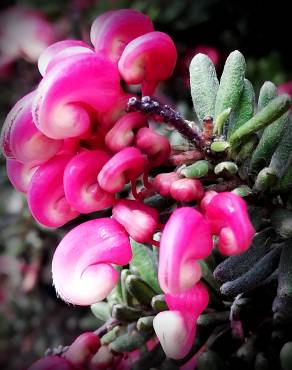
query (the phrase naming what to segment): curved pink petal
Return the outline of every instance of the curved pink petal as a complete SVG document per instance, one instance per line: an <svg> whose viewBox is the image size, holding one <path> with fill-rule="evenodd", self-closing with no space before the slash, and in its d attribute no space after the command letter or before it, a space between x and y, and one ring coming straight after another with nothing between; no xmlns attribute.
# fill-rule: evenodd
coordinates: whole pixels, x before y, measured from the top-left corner
<svg viewBox="0 0 292 370"><path fill-rule="evenodd" d="M89 305L102 300L108 295L118 281L119 274L110 264L126 265L131 259L132 253L129 238L123 227L115 219L105 218L100 218L83 223L71 230L63 239L57 248L53 257L52 266L53 282L57 292L64 301L79 305Z"/></svg>
<svg viewBox="0 0 292 370"><path fill-rule="evenodd" d="M91 41L94 46L96 51L101 52L112 59L113 61L117 61L120 57L124 49L129 42L142 35L149 32L153 32L154 28L151 20L149 17L138 11L133 9L120 9L115 11L109 11L96 18L91 27L90 35Z"/></svg>
<svg viewBox="0 0 292 370"><path fill-rule="evenodd" d="M91 332L85 332L78 336L70 346L68 350L63 354L64 358L70 362L73 366L79 368L83 368L87 367L88 361L90 361L93 355L99 350L100 346L100 340L98 336Z"/></svg>
<svg viewBox="0 0 292 370"><path fill-rule="evenodd" d="M66 166L64 173L64 190L66 199L70 205L80 213L87 213L104 209L114 204L114 197L112 194L108 193L101 189L97 181L97 176L103 166L111 157L104 151L97 150L95 151L84 151L74 156Z"/></svg>
<svg viewBox="0 0 292 370"><path fill-rule="evenodd" d="M59 356L46 356L33 363L28 369L29 370L57 370L55 369L62 370L74 370L75 368L65 359Z"/></svg>
<svg viewBox="0 0 292 370"><path fill-rule="evenodd" d="M245 252L249 247L255 232L254 228L251 223L249 217L246 204L242 198L235 194L230 192L224 192L218 194L212 198L206 208L205 215L207 220L211 227L213 233L219 236L219 243L218 247L222 254L229 255L237 254Z"/></svg>
<svg viewBox="0 0 292 370"><path fill-rule="evenodd" d="M204 195L204 191L202 183L199 180L195 179L187 178L183 178L175 181L171 184L170 189L170 193L173 198L178 201L185 202L189 202L195 200L200 200Z"/></svg>
<svg viewBox="0 0 292 370"><path fill-rule="evenodd" d="M161 288L165 293L178 294L192 287L201 277L201 270L197 260L208 256L212 249L212 239L210 227L204 218L201 213L190 207L183 207L175 210L167 222L163 230L160 243L158 277Z"/></svg>
<svg viewBox="0 0 292 370"><path fill-rule="evenodd" d="M115 65L109 60L101 54L88 53L71 56L66 58L62 62L55 65L45 76L38 87L33 106L33 118L39 130L49 137L57 139L73 137L79 136L87 132L91 126L91 116L106 111L115 105L121 90L119 74Z"/></svg>
<svg viewBox="0 0 292 370"><path fill-rule="evenodd" d="M76 210L72 208L65 198L63 183L63 176L66 165L73 156L68 154L64 154L62 155L58 155L41 165L34 174L30 182L27 194L28 205L33 216L40 224L49 227L58 227L63 225L74 218L79 214Z"/></svg>
<svg viewBox="0 0 292 370"><path fill-rule="evenodd" d="M56 64L56 60L61 60L67 56L69 56L86 52L92 52L91 47L83 41L79 40L72 40L68 39L70 40L65 40L59 41L51 45L42 52L38 60L38 68L42 76L46 74L52 66Z"/></svg>
<svg viewBox="0 0 292 370"><path fill-rule="evenodd" d="M172 74L176 63L177 55L175 46L171 38L165 33L155 31L136 38L128 44L124 50L118 63L119 70L122 77L128 84L142 84L142 95L153 95L156 87L159 82L168 79Z"/></svg>
<svg viewBox="0 0 292 370"><path fill-rule="evenodd" d="M141 243L148 242L152 240L153 235L157 228L158 214L157 210L140 202L135 200L123 199L124 200L119 200L112 210L113 218L117 220L125 229L134 240Z"/></svg>
<svg viewBox="0 0 292 370"><path fill-rule="evenodd" d="M133 112L126 114L118 119L115 124L110 131L106 134L105 138L105 142L107 146L111 151L116 152L133 144L135 137L135 131L142 127L147 125L147 118L139 112Z"/></svg>
<svg viewBox="0 0 292 370"><path fill-rule="evenodd" d="M178 295L174 295L166 294L165 296L169 311L160 312L154 319L153 326L165 353L169 357L175 359L180 359L186 356L189 352L195 339L196 329L196 324L198 317L207 306L209 299L207 289L201 284L199 283L187 291Z"/></svg>
<svg viewBox="0 0 292 370"><path fill-rule="evenodd" d="M103 167L98 175L98 181L101 188L110 193L115 193L121 191L124 187L124 185L130 181L135 179L142 174L145 168L146 161L139 149L132 147L128 147L123 149L114 155Z"/></svg>
<svg viewBox="0 0 292 370"><path fill-rule="evenodd" d="M166 197L170 196L170 192L171 184L176 181L180 179L179 175L175 172L171 172L169 173L163 173L156 175L152 182L152 185L156 192L165 197Z"/></svg>
<svg viewBox="0 0 292 370"><path fill-rule="evenodd" d="M203 213L205 213L208 206L212 199L218 194L217 192L213 190L210 190L205 193L203 198L200 203L200 209L201 209Z"/></svg>
<svg viewBox="0 0 292 370"><path fill-rule="evenodd" d="M152 129L147 127L142 127L138 132L136 136L136 146L143 152L147 155L151 167L157 167L164 163L168 158L172 149L168 140L165 136L159 134Z"/></svg>
<svg viewBox="0 0 292 370"><path fill-rule="evenodd" d="M38 168L34 163L25 163L25 164L15 160L11 159L7 159L6 164L7 175L10 181L15 188L17 190L21 192L26 193L27 191L32 178L35 172Z"/></svg>
<svg viewBox="0 0 292 370"><path fill-rule="evenodd" d="M47 137L37 129L32 118L32 102L36 92L32 92L18 101L9 113L3 125L1 136L1 146L5 155L9 158L13 158L22 162L33 162L37 164L44 162L55 155L59 151L62 146L62 140L54 140Z"/></svg>

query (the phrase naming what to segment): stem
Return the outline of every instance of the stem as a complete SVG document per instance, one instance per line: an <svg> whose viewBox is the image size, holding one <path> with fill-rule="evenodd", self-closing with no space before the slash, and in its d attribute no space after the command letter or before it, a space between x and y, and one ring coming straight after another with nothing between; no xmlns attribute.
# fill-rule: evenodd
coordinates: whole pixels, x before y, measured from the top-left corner
<svg viewBox="0 0 292 370"><path fill-rule="evenodd" d="M145 96L140 100L135 97L130 98L128 102L128 111L138 111L143 113L158 121L162 121L173 126L173 127L193 144L195 144L198 149L203 152L205 149L206 145L202 135L201 131L196 128L192 128L189 122L184 119L179 112L176 111L167 105L163 105L147 96Z"/></svg>

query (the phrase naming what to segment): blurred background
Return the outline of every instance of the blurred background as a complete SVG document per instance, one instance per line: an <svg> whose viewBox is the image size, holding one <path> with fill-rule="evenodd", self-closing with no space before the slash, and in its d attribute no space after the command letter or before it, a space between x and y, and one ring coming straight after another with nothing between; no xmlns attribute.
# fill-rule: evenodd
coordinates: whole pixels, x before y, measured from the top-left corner
<svg viewBox="0 0 292 370"><path fill-rule="evenodd" d="M67 38L82 39L89 42L89 32L92 21L100 14L110 9L127 8L135 8L150 16L155 25L155 29L169 34L175 42L178 50L178 63L172 78L159 87L159 95L174 104L187 118L192 119L192 112L189 88L188 67L192 57L199 52L206 53L214 61L219 77L227 55L236 48L245 55L247 63L247 77L252 81L257 93L263 81L270 80L277 84L282 92L292 93L292 54L290 49L291 41L291 16L284 1L278 1L268 6L266 1L198 0L161 0L149 1L137 0L131 1L107 0L52 0L48 1L38 0L9 1L2 0L0 14L0 121L2 125L8 112L18 99L35 88L40 80L40 75L37 68L37 58L44 45ZM73 222L58 230L48 230L37 225L28 212L25 198L18 192L14 190L6 175L5 160L1 155L0 160L0 361L0 369L24 369L49 348L70 344L81 331L97 329L97 321L88 308L69 306L57 298L51 280L50 266L53 252L62 236L72 227ZM43 20L40 27L47 32L35 32L26 49L22 48L21 53L13 44L15 38L24 43L25 33L19 32L19 23L27 16L21 12L14 16L11 6L24 7ZM74 223L81 223L78 218Z"/></svg>

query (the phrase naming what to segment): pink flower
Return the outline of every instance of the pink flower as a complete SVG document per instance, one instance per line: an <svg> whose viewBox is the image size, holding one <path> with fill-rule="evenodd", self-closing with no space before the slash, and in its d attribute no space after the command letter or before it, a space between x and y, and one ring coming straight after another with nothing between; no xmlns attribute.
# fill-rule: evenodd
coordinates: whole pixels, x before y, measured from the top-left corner
<svg viewBox="0 0 292 370"><path fill-rule="evenodd" d="M166 294L165 297L169 310L161 312L154 318L153 325L156 334L161 344L164 351L169 358L176 359L180 359L184 357L189 353L194 341L196 333L196 323L199 316L202 312L207 307L209 298L207 290L200 282L185 292L176 295Z"/></svg>
<svg viewBox="0 0 292 370"><path fill-rule="evenodd" d="M134 9L121 9L114 11L109 11L96 18L91 27L90 35L91 41L97 52L101 52L114 61L118 61L127 44L138 37L154 30L151 19L147 16Z"/></svg>
<svg viewBox="0 0 292 370"><path fill-rule="evenodd" d="M116 66L103 55L94 53L83 53L65 57L61 62L56 64L44 77L38 87L34 101L33 108L33 119L40 131L50 138L59 139L81 136L89 131L91 127L92 119L100 112L104 112L114 106L121 92L120 83L120 78Z"/></svg>
<svg viewBox="0 0 292 370"><path fill-rule="evenodd" d="M160 285L162 289L165 293L176 294L186 291L194 285L201 277L201 270L197 260L208 256L212 249L212 240L210 227L204 218L201 213L190 207L183 207L175 210L170 217L163 230L160 243L158 276Z"/></svg>
<svg viewBox="0 0 292 370"><path fill-rule="evenodd" d="M157 167L164 163L167 159L171 151L170 143L166 137L161 135L157 133L152 129L147 127L142 127L144 128L140 128L136 136L136 145L140 150L146 154L150 163L151 167Z"/></svg>
<svg viewBox="0 0 292 370"><path fill-rule="evenodd" d="M205 216L214 234L219 236L219 242L218 247L221 253L225 255L231 255L245 252L249 247L255 232L254 228L251 223L249 217L246 204L242 198L231 192L223 192L214 196L205 208Z"/></svg>
<svg viewBox="0 0 292 370"><path fill-rule="evenodd" d="M26 193L28 190L29 185L34 174L38 167L32 163L25 163L25 164L15 160L11 159L7 159L6 162L6 167L7 175L11 183L15 188L17 190L20 192Z"/></svg>
<svg viewBox="0 0 292 370"><path fill-rule="evenodd" d="M182 178L184 179L179 179L173 182L170 187L170 193L173 198L178 201L185 202L189 202L195 200L200 200L204 195L204 191L202 183L198 180L196 179L186 178Z"/></svg>
<svg viewBox="0 0 292 370"><path fill-rule="evenodd" d="M59 296L67 302L78 305L90 305L104 299L110 292L116 284L119 278L119 273L113 268L111 264L125 265L132 259L132 253L128 235L123 228L116 220L108 218L100 218L94 220L88 221L72 229L61 241L54 254L52 264L52 273L54 286Z"/></svg>
<svg viewBox="0 0 292 370"><path fill-rule="evenodd" d="M44 49L55 41L55 33L52 26L40 11L19 6L15 6L9 8L1 14L0 21L0 53L15 59L21 57L23 57L31 62L36 62L40 54Z"/></svg>
<svg viewBox="0 0 292 370"><path fill-rule="evenodd" d="M165 197L171 196L170 195L170 188L171 186L175 181L180 179L179 175L175 172L172 172L168 173L163 173L159 174L153 179L152 184L152 185L156 192Z"/></svg>
<svg viewBox="0 0 292 370"><path fill-rule="evenodd" d="M124 187L125 184L132 180L136 180L138 176L142 174L144 170L146 162L141 152L136 148L132 147L128 147L123 149L113 156L103 167L98 175L98 181L101 188L106 191L110 193L115 193L121 191Z"/></svg>
<svg viewBox="0 0 292 370"><path fill-rule="evenodd" d="M86 368L87 364L91 359L95 353L99 350L100 346L100 341L98 337L94 333L90 332L85 332L76 338L74 342L70 346L68 350L64 353L63 357L73 365L74 367L83 369Z"/></svg>
<svg viewBox="0 0 292 370"><path fill-rule="evenodd" d="M142 36L136 38L128 44L124 50L118 63L119 70L122 77L128 84L142 84L142 93L144 96L153 95L157 85L160 81L168 79L172 74L176 63L177 55L175 46L171 38L167 34L160 32L150 32Z"/></svg>
<svg viewBox="0 0 292 370"><path fill-rule="evenodd" d="M66 199L63 184L63 176L65 168L72 156L68 154L64 154L55 156L43 164L37 169L32 178L29 185L27 195L28 205L33 216L40 224L49 227L60 227L80 214L70 206Z"/></svg>
<svg viewBox="0 0 292 370"><path fill-rule="evenodd" d="M59 151L62 146L62 140L54 140L47 137L40 132L35 125L32 118L32 102L36 92L32 92L18 101L9 113L4 123L1 134L1 145L3 152L6 157L15 159L21 162L33 162L35 165L44 162L52 157Z"/></svg>
<svg viewBox="0 0 292 370"><path fill-rule="evenodd" d="M105 142L107 146L111 151L116 152L129 146L133 144L135 137L135 131L142 127L147 125L147 118L139 112L132 112L127 114L126 114L119 118L109 132L105 135Z"/></svg>
<svg viewBox="0 0 292 370"><path fill-rule="evenodd" d="M145 243L151 241L154 233L157 228L158 214L157 210L138 201L134 200L123 199L125 200L119 200L112 210L113 218L117 220L125 229L129 234L131 238L138 242Z"/></svg>
<svg viewBox="0 0 292 370"><path fill-rule="evenodd" d="M101 189L97 181L97 176L105 163L111 158L105 151L96 150L94 151L84 151L74 156L67 164L64 173L64 190L66 199L70 205L80 213L89 213L107 208L114 204L114 197L112 194L108 193Z"/></svg>

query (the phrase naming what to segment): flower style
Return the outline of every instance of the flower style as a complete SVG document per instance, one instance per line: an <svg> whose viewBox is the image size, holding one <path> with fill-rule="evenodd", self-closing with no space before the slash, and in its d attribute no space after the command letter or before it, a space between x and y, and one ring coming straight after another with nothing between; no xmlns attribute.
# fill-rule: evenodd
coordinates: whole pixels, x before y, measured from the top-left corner
<svg viewBox="0 0 292 370"><path fill-rule="evenodd" d="M158 277L161 288L165 293L176 294L183 292L191 288L201 277L201 270L197 260L207 257L210 253L213 245L212 240L210 226L204 218L201 213L190 207L182 207L174 211L166 224L162 233L160 245Z"/></svg>
<svg viewBox="0 0 292 370"><path fill-rule="evenodd" d="M103 300L110 292L116 284L119 278L119 273L113 268L111 264L125 265L132 259L132 253L128 235L123 228L116 220L108 218L101 218L94 220L88 221L72 229L63 239L57 248L53 256L52 267L53 282L56 290L60 297L67 302L79 305L89 305Z"/></svg>
<svg viewBox="0 0 292 370"><path fill-rule="evenodd" d="M249 217L246 204L242 199L242 198L235 194L230 192L224 192L213 196L207 205L204 205L205 209L205 216L214 234L219 236L219 240L218 247L221 253L225 255L232 255L245 252L249 247L255 232L254 228L251 223Z"/></svg>

